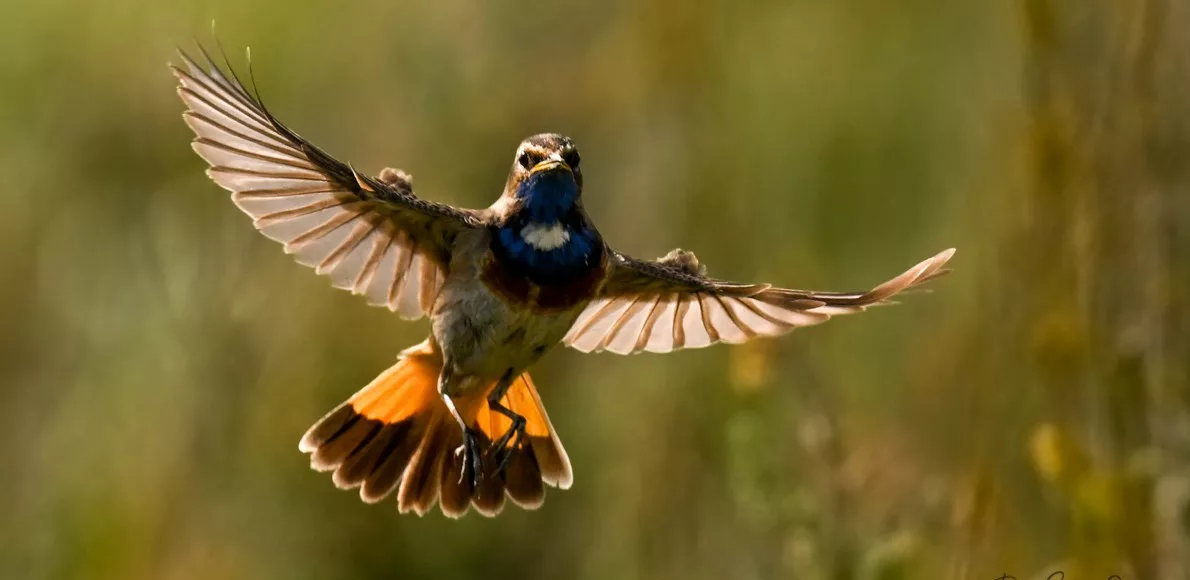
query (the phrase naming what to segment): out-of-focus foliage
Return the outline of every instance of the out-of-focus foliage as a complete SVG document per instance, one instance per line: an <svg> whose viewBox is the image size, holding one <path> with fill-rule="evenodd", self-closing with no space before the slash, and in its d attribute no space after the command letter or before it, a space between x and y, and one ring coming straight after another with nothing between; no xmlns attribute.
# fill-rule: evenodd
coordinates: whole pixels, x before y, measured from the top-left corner
<svg viewBox="0 0 1190 580"><path fill-rule="evenodd" d="M794 1L663 0L535 3L452 0L353 3L81 1L7 2L0 23L0 283L0 578L29 579L335 578L866 579L1041 577L1061 568L1069 578L1185 578L1190 572L1190 175L1190 6L1165 0ZM296 440L310 423L390 364L395 354L427 331L334 289L258 234L201 171L166 67L175 47L207 39L212 18L234 64L251 44L256 83L276 114L311 140L368 172L390 165L409 170L422 196L474 207L496 197L518 140L537 131L563 131L584 148L588 209L614 246L643 256L659 255L676 245L695 250L715 275L826 289L863 288L946 246L958 246L954 274L896 305L749 346L632 357L555 352L534 373L574 464L577 482L533 513L510 509L496 520L399 517L393 501L369 507L308 468Z"/></svg>

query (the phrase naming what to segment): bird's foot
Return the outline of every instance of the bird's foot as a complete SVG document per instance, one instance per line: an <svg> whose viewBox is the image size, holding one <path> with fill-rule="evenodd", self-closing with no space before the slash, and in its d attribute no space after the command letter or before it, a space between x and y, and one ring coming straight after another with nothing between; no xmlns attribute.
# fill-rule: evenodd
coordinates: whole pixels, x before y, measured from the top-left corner
<svg viewBox="0 0 1190 580"><path fill-rule="evenodd" d="M465 481L469 472L473 490L479 487L482 474L482 458L479 447L478 433L467 427L463 432L463 443L455 451L456 456L462 456L459 484Z"/></svg>
<svg viewBox="0 0 1190 580"><path fill-rule="evenodd" d="M510 427L498 440L494 442L491 450L495 455L498 462L498 472L503 475L506 468L513 455L513 451L519 448L522 444L525 435L526 423L525 418L519 415L515 415L509 418L512 423Z"/></svg>

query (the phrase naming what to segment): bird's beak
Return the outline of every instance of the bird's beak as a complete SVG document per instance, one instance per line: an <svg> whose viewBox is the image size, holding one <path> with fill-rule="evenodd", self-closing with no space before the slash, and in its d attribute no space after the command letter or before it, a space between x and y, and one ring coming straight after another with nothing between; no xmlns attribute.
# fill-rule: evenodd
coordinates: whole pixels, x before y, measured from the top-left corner
<svg viewBox="0 0 1190 580"><path fill-rule="evenodd" d="M555 154L535 165L529 172L531 174L559 169L563 169L568 172L573 172L572 168L559 156Z"/></svg>

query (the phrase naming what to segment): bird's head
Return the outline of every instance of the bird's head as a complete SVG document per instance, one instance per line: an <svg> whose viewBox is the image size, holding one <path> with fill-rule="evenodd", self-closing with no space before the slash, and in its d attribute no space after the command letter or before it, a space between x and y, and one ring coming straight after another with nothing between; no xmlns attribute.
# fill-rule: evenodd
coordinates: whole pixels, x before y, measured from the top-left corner
<svg viewBox="0 0 1190 580"><path fill-rule="evenodd" d="M545 223L558 222L579 207L583 183L579 152L570 138L557 134L545 133L526 138L518 147L502 198L498 203L506 214L519 214L531 221Z"/></svg>
<svg viewBox="0 0 1190 580"><path fill-rule="evenodd" d="M583 210L581 201L582 183L579 153L570 138L555 134L540 134L525 139L518 148L503 195L493 206L498 219L492 245L498 256L517 272L540 284L552 284L583 277L599 265L603 251L602 238Z"/></svg>

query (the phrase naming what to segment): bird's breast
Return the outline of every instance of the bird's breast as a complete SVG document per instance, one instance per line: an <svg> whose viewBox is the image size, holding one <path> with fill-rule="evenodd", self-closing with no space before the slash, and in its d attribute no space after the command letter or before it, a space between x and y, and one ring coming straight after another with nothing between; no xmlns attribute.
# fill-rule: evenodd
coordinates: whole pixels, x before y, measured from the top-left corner
<svg viewBox="0 0 1190 580"><path fill-rule="evenodd" d="M479 270L481 280L494 295L514 307L541 312L565 311L584 305L593 298L603 280L606 264L606 253L601 236L576 208L568 215L555 219L536 221L525 215L516 215L490 231L488 247L484 251Z"/></svg>
<svg viewBox="0 0 1190 580"><path fill-rule="evenodd" d="M436 300L433 317L433 334L446 355L461 373L495 379L509 370L522 371L559 343L602 284L605 263L602 258L591 268L583 270L581 274L564 278L550 278L550 283L536 282L492 252L490 236L486 233L474 232L461 240L452 259L451 270Z"/></svg>
<svg viewBox="0 0 1190 580"><path fill-rule="evenodd" d="M571 310L586 304L594 297L603 281L606 264L606 253L601 251L584 267L569 269L565 275L545 276L532 276L523 265L495 251L489 251L483 260L480 272L480 279L490 292L512 307L542 312L554 312Z"/></svg>

